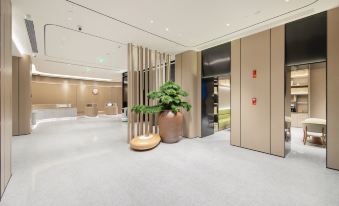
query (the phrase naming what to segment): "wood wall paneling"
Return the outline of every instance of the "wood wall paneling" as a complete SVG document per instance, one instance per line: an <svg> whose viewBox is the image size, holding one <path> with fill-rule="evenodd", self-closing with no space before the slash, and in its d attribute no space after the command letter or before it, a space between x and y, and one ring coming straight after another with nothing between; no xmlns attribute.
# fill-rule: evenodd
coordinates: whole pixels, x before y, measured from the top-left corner
<svg viewBox="0 0 339 206"><path fill-rule="evenodd" d="M37 76L33 76L32 89L32 104L71 104L77 108L79 114L83 114L84 110L86 104L91 103L97 103L99 111L104 111L105 103L112 102L118 104L118 112L121 113L122 103L122 92L121 83L109 82L100 82L79 80L58 78L47 77ZM99 93L95 96L92 92L94 88L98 89Z"/></svg>
<svg viewBox="0 0 339 206"><path fill-rule="evenodd" d="M241 41L240 39L231 42L231 97L231 145L237 146L241 146Z"/></svg>
<svg viewBox="0 0 339 206"><path fill-rule="evenodd" d="M202 136L201 133L201 96L202 96L201 91L201 86L202 80L201 82L202 70L202 53L200 52L198 52L197 57L197 75L196 79L197 83L195 95L197 95L196 98L196 135L197 137L201 137Z"/></svg>
<svg viewBox="0 0 339 206"><path fill-rule="evenodd" d="M180 85L182 84L182 70L181 72L182 64L182 56L183 55L179 54L175 56L175 82Z"/></svg>
<svg viewBox="0 0 339 206"><path fill-rule="evenodd" d="M284 110L284 103L285 99L284 96L284 92L285 58L285 30L284 26L280 26L272 29L271 32L271 95L271 154L283 157L285 156L285 149L284 126L285 117Z"/></svg>
<svg viewBox="0 0 339 206"><path fill-rule="evenodd" d="M197 56L197 52L191 51L189 51L182 54L182 80L183 78L181 85L184 90L188 92L189 96L184 98L184 100L191 104L193 109L188 112L183 110L184 118L183 125L184 123L183 131L183 135L184 137L193 138L198 136L197 133L196 117L197 107L196 95L197 91L197 83L198 79L197 74L197 60L198 62Z"/></svg>
<svg viewBox="0 0 339 206"><path fill-rule="evenodd" d="M241 41L241 126L241 146L251 149L267 153L270 153L270 102L270 35L270 31L265 31L243 38ZM252 79L252 71L257 70L257 79ZM252 97L257 99L256 105L252 105Z"/></svg>
<svg viewBox="0 0 339 206"><path fill-rule="evenodd" d="M12 60L12 118L12 135L19 135L19 83L18 79L19 73L19 57L13 57Z"/></svg>
<svg viewBox="0 0 339 206"><path fill-rule="evenodd" d="M32 93L31 86L32 82L31 63L31 57L27 55L24 56L19 58L19 62L18 91L18 110L19 118L18 116L19 130L19 134L21 135L26 134L30 134L31 132L32 99Z"/></svg>
<svg viewBox="0 0 339 206"><path fill-rule="evenodd" d="M31 74L31 56L26 55L22 57L12 57L13 63L12 88L12 95L13 99L12 103L13 121L13 135L23 135L31 133L31 119L32 107L31 93L32 95L31 88L32 81Z"/></svg>
<svg viewBox="0 0 339 206"><path fill-rule="evenodd" d="M0 171L0 183L1 181L0 195L2 195L8 183L11 176L11 148L12 126L12 47L12 6L10 0L1 0L0 3L0 77L1 107L1 140L1 149L0 154L1 158Z"/></svg>
<svg viewBox="0 0 339 206"><path fill-rule="evenodd" d="M327 66L327 167L330 168L339 170L339 129L338 125L339 119L339 97L338 93L339 89L339 26L339 8L328 11L327 19L328 17L327 27L328 31L327 32L328 37L327 42L327 53L328 57Z"/></svg>
<svg viewBox="0 0 339 206"><path fill-rule="evenodd" d="M319 118L326 119L326 64L325 62L323 63L318 63L310 65L310 82L309 86L310 94L309 96L310 100L309 106L310 112L310 117L313 118Z"/></svg>
<svg viewBox="0 0 339 206"><path fill-rule="evenodd" d="M183 99L192 105L192 108L190 112L183 111L184 117L183 136L189 138L193 138L201 136L201 81L201 71L197 71L200 69L201 70L201 54L200 52L192 51L186 51L186 52L176 55L175 76L175 80L184 90L188 92L189 96Z"/></svg>

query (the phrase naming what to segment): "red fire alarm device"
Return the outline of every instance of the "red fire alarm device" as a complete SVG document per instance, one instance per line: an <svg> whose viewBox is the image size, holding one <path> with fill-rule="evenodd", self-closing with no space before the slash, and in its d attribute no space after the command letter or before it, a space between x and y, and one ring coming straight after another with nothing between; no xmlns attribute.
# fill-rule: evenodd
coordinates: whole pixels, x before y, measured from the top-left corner
<svg viewBox="0 0 339 206"><path fill-rule="evenodd" d="M252 105L256 105L257 103L257 99L256 98L252 98Z"/></svg>
<svg viewBox="0 0 339 206"><path fill-rule="evenodd" d="M252 72L252 77L254 80L257 76L257 72L258 71L254 70Z"/></svg>

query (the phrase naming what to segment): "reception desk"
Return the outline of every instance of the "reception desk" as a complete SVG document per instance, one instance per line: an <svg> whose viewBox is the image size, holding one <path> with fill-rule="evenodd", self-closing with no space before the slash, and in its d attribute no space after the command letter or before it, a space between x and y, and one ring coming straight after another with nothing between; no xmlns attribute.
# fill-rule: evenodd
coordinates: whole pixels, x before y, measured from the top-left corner
<svg viewBox="0 0 339 206"><path fill-rule="evenodd" d="M43 104L39 105L33 105L32 108L32 124L35 125L37 121L48 119L62 118L69 117L76 117L77 115L77 108L73 107L69 104Z"/></svg>
<svg viewBox="0 0 339 206"><path fill-rule="evenodd" d="M107 104L104 109L104 111L106 115L117 115L118 113L118 107L116 103L109 103L111 104Z"/></svg>
<svg viewBox="0 0 339 206"><path fill-rule="evenodd" d="M84 109L85 116L92 117L96 117L98 114L98 109L97 104L91 103L93 104L87 104Z"/></svg>

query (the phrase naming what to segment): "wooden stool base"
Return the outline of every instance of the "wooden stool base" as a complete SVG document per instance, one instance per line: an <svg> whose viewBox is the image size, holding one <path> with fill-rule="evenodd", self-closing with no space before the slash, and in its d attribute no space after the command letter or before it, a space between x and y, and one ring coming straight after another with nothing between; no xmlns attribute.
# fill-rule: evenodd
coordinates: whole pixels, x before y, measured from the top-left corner
<svg viewBox="0 0 339 206"><path fill-rule="evenodd" d="M150 137L146 137L142 135L134 138L130 141L130 148L134 150L140 151L149 150L154 148L160 143L161 139L159 135L160 134L150 134Z"/></svg>

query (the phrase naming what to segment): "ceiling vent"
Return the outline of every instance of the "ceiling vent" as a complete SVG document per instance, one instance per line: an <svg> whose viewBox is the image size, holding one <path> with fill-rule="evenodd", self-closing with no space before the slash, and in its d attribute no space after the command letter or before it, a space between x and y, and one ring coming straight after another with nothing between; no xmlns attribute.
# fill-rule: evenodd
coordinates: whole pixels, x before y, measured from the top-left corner
<svg viewBox="0 0 339 206"><path fill-rule="evenodd" d="M34 53L38 53L37 43L36 38L35 32L34 25L33 21L28 19L25 19L25 21L26 27L30 42L33 54Z"/></svg>

